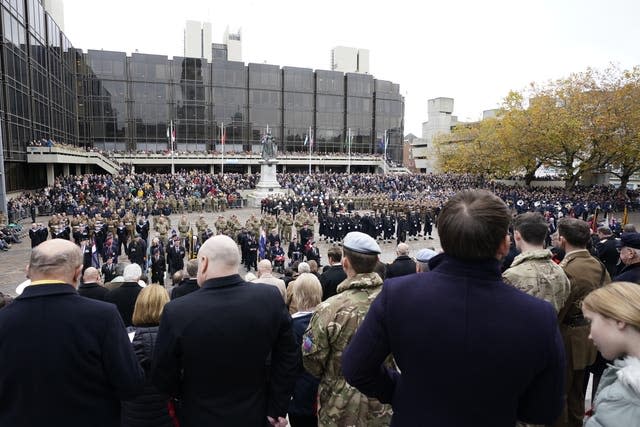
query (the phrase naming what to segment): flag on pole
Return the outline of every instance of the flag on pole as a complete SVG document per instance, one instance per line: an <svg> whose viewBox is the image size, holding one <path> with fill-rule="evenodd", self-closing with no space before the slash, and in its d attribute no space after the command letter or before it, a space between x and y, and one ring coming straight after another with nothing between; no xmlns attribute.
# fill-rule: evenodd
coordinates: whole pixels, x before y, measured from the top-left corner
<svg viewBox="0 0 640 427"><path fill-rule="evenodd" d="M627 205L625 205L622 222L622 227L624 227L628 222L628 209Z"/></svg>
<svg viewBox="0 0 640 427"><path fill-rule="evenodd" d="M598 221L597 223L598 215L598 208L596 208L592 220L592 230L595 234L597 232L598 226Z"/></svg>
<svg viewBox="0 0 640 427"><path fill-rule="evenodd" d="M308 133L306 136L305 134L305 137L303 145L306 146L308 142L309 138L309 137Z"/></svg>
<svg viewBox="0 0 640 427"><path fill-rule="evenodd" d="M171 143L173 148L173 143L174 143L176 139L176 134L174 126L172 121L170 121L170 125L167 128L167 130L166 135L168 140L169 138Z"/></svg>
<svg viewBox="0 0 640 427"><path fill-rule="evenodd" d="M310 145L310 150L313 150L314 142L314 138L313 131L310 131L310 135L309 139Z"/></svg>
<svg viewBox="0 0 640 427"><path fill-rule="evenodd" d="M225 133L224 123L222 123L221 126L221 145L224 145L225 143L226 136Z"/></svg>

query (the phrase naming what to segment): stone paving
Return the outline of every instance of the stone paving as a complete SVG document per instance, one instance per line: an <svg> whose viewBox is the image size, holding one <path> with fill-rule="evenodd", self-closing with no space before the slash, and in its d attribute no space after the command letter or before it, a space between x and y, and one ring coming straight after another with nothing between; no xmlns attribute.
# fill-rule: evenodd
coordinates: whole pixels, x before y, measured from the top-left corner
<svg viewBox="0 0 640 427"><path fill-rule="evenodd" d="M28 263L31 249L29 235L19 244L13 244L11 249L6 252L0 251L0 292L15 296L15 289L18 284L25 280L25 268ZM219 215L224 215L227 219L234 213L243 225L252 213L260 217L260 208L244 208L240 209L232 209L222 213L203 212L202 214L209 225L213 228L213 224ZM417 251L427 247L439 250L440 246L437 231L434 226L433 240L414 240L405 242L411 247L410 256L414 256ZM392 262L396 256L395 252L396 244L394 240L392 243L379 243L383 252L380 258L382 262ZM331 244L320 240L317 245L320 251L322 265L327 264L327 251ZM195 212L187 215L195 232L195 222L199 219L200 213ZM177 225L181 216L175 213L171 218L173 227L177 229ZM49 217L38 217L37 221L47 224ZM23 227L30 227L30 220L23 220ZM247 272L242 265L240 272L243 276ZM316 223L315 232L317 237L318 226ZM125 256L123 262L128 263ZM154 235L152 230L150 236ZM288 245L288 243L285 247L285 252ZM171 281L167 280L167 285ZM123 260L121 256L119 261Z"/></svg>

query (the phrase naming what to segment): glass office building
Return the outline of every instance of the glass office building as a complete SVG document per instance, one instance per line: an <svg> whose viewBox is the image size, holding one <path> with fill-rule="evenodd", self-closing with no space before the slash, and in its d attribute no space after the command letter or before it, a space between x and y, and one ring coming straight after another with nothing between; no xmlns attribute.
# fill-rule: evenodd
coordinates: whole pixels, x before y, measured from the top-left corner
<svg viewBox="0 0 640 427"><path fill-rule="evenodd" d="M134 53L74 49L37 0L0 0L2 15L2 64L0 100L0 113L7 192L46 185L45 165L29 165L27 175L26 148L30 141L48 139L89 149L93 148L109 152L162 152L170 149L167 128L173 122L177 152L221 152L221 136L224 128L225 152L255 152L261 150L261 140L268 127L281 153L309 152L305 140L310 131L314 138L313 151L317 153L356 153L377 154L384 152L383 137L388 134L387 156L398 163L402 163L402 151L404 103L397 84L376 79L370 75L272 65L228 61L222 45L213 45L213 61L198 59ZM62 167L56 164L56 176ZM348 142L349 129L351 136L350 148Z"/></svg>
<svg viewBox="0 0 640 427"><path fill-rule="evenodd" d="M0 5L2 42L0 46L2 71L0 75L0 110L2 157L4 164L6 191L42 186L46 179L45 167L41 165L26 165L26 147L33 140L50 139L78 145L78 103L76 85L76 56L71 44L42 6L38 0L1 0Z"/></svg>

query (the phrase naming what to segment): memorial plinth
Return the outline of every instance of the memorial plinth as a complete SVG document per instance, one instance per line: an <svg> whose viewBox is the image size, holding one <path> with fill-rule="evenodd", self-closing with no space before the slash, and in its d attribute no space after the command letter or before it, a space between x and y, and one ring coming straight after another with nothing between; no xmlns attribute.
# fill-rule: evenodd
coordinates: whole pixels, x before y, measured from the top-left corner
<svg viewBox="0 0 640 427"><path fill-rule="evenodd" d="M260 174L260 179L254 191L248 195L248 205L251 207L260 207L262 199L272 196L273 197L282 195L286 195L286 191L279 184L276 176L278 160L274 158L258 160L261 167Z"/></svg>

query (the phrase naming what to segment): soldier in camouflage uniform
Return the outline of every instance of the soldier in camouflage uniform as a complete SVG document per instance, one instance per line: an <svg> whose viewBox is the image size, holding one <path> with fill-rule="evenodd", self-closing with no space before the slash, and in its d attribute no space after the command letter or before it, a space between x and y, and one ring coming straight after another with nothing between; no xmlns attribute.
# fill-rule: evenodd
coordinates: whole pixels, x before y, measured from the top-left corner
<svg viewBox="0 0 640 427"><path fill-rule="evenodd" d="M159 235L159 239L162 243L162 245L166 247L168 240L168 235L170 228L170 226L165 216L161 214L156 223L156 227L155 228Z"/></svg>
<svg viewBox="0 0 640 427"><path fill-rule="evenodd" d="M179 236L180 237L182 241L184 246L186 247L189 242L188 241L188 235L191 230L191 225L185 214L183 214L178 224L178 228Z"/></svg>
<svg viewBox="0 0 640 427"><path fill-rule="evenodd" d="M208 225L206 221L205 220L203 215L200 215L199 219L196 221L197 235L199 237L201 237L203 232L207 229ZM217 229L217 224L216 227Z"/></svg>
<svg viewBox="0 0 640 427"><path fill-rule="evenodd" d="M319 305L311 320L302 342L303 361L305 369L313 375L320 378L318 420L320 426L360 426L364 427L389 426L392 413L391 406L380 403L377 399L369 398L348 384L342 376L341 357L344 350L367 313L372 302L382 289L382 280L378 274L373 272L380 253L380 248L373 238L363 233L353 232L346 236L343 243L344 253L344 266L347 277L337 288L338 294L328 299Z"/></svg>
<svg viewBox="0 0 640 427"><path fill-rule="evenodd" d="M292 227L293 223L293 216L289 213L282 215L280 234L284 244L285 243L289 243L291 240Z"/></svg>
<svg viewBox="0 0 640 427"><path fill-rule="evenodd" d="M544 244L548 230L547 222L542 215L532 212L519 215L514 222L514 237L516 246L521 252L513 261L510 268L503 273L503 280L524 292L553 304L557 314L563 308L571 292L569 280L562 268L551 260L552 254L548 249L544 249Z"/></svg>

